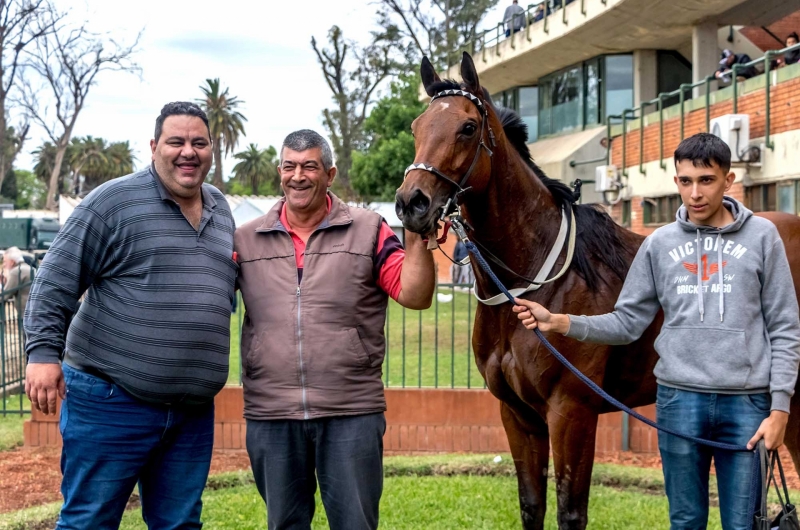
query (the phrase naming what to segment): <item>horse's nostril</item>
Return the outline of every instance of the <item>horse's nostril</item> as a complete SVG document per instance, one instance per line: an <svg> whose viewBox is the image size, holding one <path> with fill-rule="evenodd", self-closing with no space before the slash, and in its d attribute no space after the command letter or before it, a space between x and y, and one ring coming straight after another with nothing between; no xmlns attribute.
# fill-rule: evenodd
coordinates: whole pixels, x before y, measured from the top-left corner
<svg viewBox="0 0 800 530"><path fill-rule="evenodd" d="M429 210L430 204L430 200L421 190L417 189L413 194L409 202L408 206L412 209L415 214L420 215L425 214Z"/></svg>
<svg viewBox="0 0 800 530"><path fill-rule="evenodd" d="M404 212L406 207L405 205L405 201L401 198L399 194L396 195L395 211L398 218L402 221Z"/></svg>

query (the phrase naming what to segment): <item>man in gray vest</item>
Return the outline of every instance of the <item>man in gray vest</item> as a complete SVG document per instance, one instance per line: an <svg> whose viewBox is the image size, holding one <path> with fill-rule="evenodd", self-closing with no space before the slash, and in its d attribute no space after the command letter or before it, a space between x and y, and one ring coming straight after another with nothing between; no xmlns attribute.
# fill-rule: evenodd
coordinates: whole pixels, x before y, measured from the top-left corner
<svg viewBox="0 0 800 530"><path fill-rule="evenodd" d="M435 286L433 257L420 236L406 232L405 250L385 221L375 212L347 205L328 190L336 175L329 144L318 134L307 129L291 133L283 142L279 170L284 197L269 213L237 229L234 241L240 267L239 284L246 308L241 347L247 438L246 443L258 489L266 503L269 529L310 529L315 509L317 479L331 529L346 530L376 529L382 486L382 460L386 405L381 373L385 349L384 326L389 296L408 309L429 308Z"/></svg>

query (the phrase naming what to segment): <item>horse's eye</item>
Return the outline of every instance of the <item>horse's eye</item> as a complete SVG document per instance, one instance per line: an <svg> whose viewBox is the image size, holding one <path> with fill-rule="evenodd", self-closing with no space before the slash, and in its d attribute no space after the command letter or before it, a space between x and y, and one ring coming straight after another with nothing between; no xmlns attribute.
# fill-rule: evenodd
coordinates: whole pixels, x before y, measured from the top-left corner
<svg viewBox="0 0 800 530"><path fill-rule="evenodd" d="M471 136L475 133L477 129L475 125L471 123L466 123L463 127L460 133L466 136Z"/></svg>

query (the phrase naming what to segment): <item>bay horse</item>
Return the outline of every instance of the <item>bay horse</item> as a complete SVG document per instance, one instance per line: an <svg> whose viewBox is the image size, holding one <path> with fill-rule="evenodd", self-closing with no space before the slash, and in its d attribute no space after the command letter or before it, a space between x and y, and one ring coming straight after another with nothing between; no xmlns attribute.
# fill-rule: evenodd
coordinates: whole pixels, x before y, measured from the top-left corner
<svg viewBox="0 0 800 530"><path fill-rule="evenodd" d="M577 228L573 260L563 277L524 296L555 312L593 315L612 311L633 258L644 238L616 224L604 211L594 205L578 205L571 188L546 176L529 156L526 126L512 110L494 108L486 91L481 87L472 58L465 52L461 65L462 84L441 80L427 59L422 60L421 75L426 92L433 97L429 108L413 122L416 157L396 195L396 207L406 229L425 235L435 233L438 219L454 198L460 202L462 215L473 229L470 236L517 274L531 278L539 271L559 233L563 205L572 204ZM614 410L562 366L540 343L533 332L525 329L507 304L478 306L472 340L477 365L491 393L501 401L501 414L517 472L521 519L525 529L541 529L544 525L550 449L554 460L559 529L585 529L587 512L598 415ZM557 334L547 334L547 339L587 376L631 408L655 402L656 386L653 370L658 357L653 345L664 318L661 313L638 341L624 347L582 343ZM785 213L761 214L775 223L786 247L796 288L800 283L800 218ZM797 468L800 437L800 392L795 392L785 441ZM477 291L483 298L498 293L485 271L474 265ZM508 288L528 285L508 270L495 266L494 271ZM560 271L567 257L563 250L552 270Z"/></svg>

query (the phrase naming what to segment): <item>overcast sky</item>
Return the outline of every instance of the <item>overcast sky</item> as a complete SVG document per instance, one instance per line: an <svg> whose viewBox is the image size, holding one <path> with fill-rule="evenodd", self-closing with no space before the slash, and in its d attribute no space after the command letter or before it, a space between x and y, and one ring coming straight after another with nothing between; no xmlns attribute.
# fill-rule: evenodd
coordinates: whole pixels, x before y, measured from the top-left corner
<svg viewBox="0 0 800 530"><path fill-rule="evenodd" d="M208 78L219 78L224 86L245 102L241 112L247 117L246 136L239 141L239 150L253 142L264 148L271 144L277 147L290 131L309 127L324 133L320 117L322 109L331 105L331 94L322 76L310 43L311 36L324 43L330 25L339 24L347 38L366 42L374 25L376 6L373 2L353 0L259 1L255 0L193 1L138 0L134 2L99 0L55 0L59 8L71 8L72 19L87 19L94 30L109 32L113 38L123 42L132 42L139 30L144 29L136 59L142 70L141 78L131 74L108 72L100 75L89 95L87 105L79 117L75 131L76 136L90 135L112 141L129 140L138 158L137 166L142 167L150 161L149 141L153 134L154 121L164 103L177 100L192 100L201 96L199 86ZM43 142L42 131L35 130L16 166L22 168L32 167L31 151ZM486 19L493 23L501 17L506 2L501 2ZM232 162L223 165L226 176L230 173Z"/></svg>

